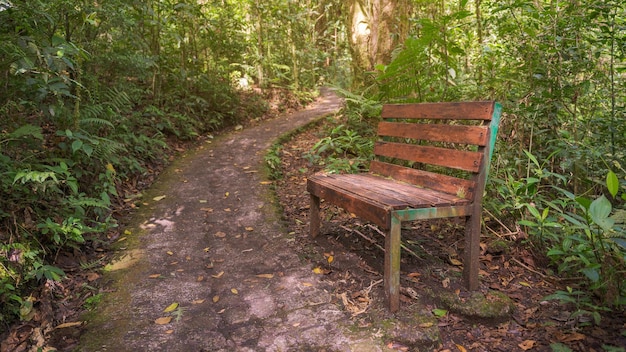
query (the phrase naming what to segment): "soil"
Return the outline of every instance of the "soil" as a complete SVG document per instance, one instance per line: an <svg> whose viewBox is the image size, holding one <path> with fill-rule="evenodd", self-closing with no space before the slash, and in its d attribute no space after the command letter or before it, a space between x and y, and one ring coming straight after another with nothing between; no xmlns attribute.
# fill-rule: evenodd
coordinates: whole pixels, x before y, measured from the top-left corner
<svg viewBox="0 0 626 352"><path fill-rule="evenodd" d="M61 283L50 283L35 295L36 314L31 321L15 325L3 336L2 351L52 350L73 351L523 351L613 351L626 345L626 318L623 312L606 312L597 325L574 307L543 298L566 287L569 282L553 277L523 245L524 234L501 230L486 217L486 225L495 230L484 236L480 291L468 292L461 286L462 221L441 220L407 224L402 233L406 248L403 252L401 283L403 292L400 312L391 315L384 304L382 288L383 237L377 228L335 207L323 207L323 235L313 240L308 237L308 196L305 190L306 177L321 168L310 163L306 155L338 118L342 100L325 89L319 100L304 110L257 122L205 142L177 158L149 189L129 200L136 209L128 214L121 230L109 235L114 251L94 240L91 249L59 258L69 277ZM281 142L281 178L272 182L264 171L264 155L278 137L307 125Z"/></svg>

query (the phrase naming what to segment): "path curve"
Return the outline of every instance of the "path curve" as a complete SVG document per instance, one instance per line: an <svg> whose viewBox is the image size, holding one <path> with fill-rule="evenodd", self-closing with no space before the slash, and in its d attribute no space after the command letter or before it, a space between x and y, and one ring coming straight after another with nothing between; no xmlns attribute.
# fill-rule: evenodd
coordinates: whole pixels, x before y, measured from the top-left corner
<svg viewBox="0 0 626 352"><path fill-rule="evenodd" d="M349 319L345 312L331 302L330 288L313 273L311 267L298 258L293 247L295 239L281 225L269 186L262 178L261 170L264 153L279 136L338 110L343 101L326 89L319 99L305 110L290 114L220 137L178 160L165 171L144 198L148 204L134 216L135 227L128 228L131 234L142 233L125 252L123 263L130 264L127 268L113 271L108 277L113 288L90 320L80 342L79 351L291 351L295 350L358 351L380 351L367 337L354 337L340 323ZM173 312L163 312L173 302L180 306ZM171 323L159 325L156 320L172 317Z"/></svg>

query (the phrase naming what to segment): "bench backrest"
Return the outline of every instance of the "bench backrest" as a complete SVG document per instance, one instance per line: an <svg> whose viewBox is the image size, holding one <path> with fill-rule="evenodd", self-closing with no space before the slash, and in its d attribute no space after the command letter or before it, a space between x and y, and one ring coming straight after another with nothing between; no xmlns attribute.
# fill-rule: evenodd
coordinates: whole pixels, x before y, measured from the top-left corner
<svg viewBox="0 0 626 352"><path fill-rule="evenodd" d="M482 197L500 118L501 105L492 101L474 102L404 104L388 104L383 106L378 132L381 140L376 143L374 149L375 159L370 166L370 172L420 186L455 195L459 197L474 200ZM456 176L440 173L440 170L462 170ZM431 165L426 172L419 164Z"/></svg>

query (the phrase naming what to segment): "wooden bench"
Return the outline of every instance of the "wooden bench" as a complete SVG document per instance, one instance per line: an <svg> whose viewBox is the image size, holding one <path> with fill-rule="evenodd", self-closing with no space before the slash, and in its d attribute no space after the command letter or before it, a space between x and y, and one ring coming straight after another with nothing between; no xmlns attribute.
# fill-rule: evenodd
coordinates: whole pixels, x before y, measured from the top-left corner
<svg viewBox="0 0 626 352"><path fill-rule="evenodd" d="M308 179L307 186L311 201L310 212L310 231L313 238L320 232L320 200L339 206L356 215L379 226L385 231L384 284L385 295L391 311L396 312L399 307L401 234L401 222L427 219L453 217L466 217L463 278L468 290L476 290L478 286L482 199L500 118L501 106L495 102L482 102L431 103L415 104L389 104L382 107L382 121L377 128L380 139L374 146L375 159L371 163L369 172L360 174L337 174L317 173ZM452 171L452 175L440 173L444 170Z"/></svg>

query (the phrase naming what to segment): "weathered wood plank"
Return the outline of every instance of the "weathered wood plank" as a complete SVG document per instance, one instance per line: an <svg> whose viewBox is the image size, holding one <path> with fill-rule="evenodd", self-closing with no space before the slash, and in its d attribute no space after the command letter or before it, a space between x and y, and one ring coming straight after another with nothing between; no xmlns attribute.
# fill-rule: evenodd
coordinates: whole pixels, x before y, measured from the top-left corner
<svg viewBox="0 0 626 352"><path fill-rule="evenodd" d="M468 199L472 199L475 186L475 181L434 173L422 170L409 168L397 165L374 160L370 164L370 172L395 179L396 180L422 186L422 187L454 195Z"/></svg>
<svg viewBox="0 0 626 352"><path fill-rule="evenodd" d="M419 140L476 145L484 146L489 142L488 126L470 126L442 124L427 124L409 123L387 122L383 121L378 124L378 135L380 136L405 138Z"/></svg>
<svg viewBox="0 0 626 352"><path fill-rule="evenodd" d="M376 142L374 149L374 153L379 156L388 157L446 167L461 170L473 172L475 173L479 171L483 156L481 152L476 152L450 149L428 146L412 145L400 143L386 142Z"/></svg>
<svg viewBox="0 0 626 352"><path fill-rule="evenodd" d="M353 213L365 220L369 221L379 226L384 229L388 229L390 225L390 212L379 202L372 202L371 199L359 198L353 194L346 194L344 190L323 186L315 182L315 180L308 180L307 185L308 191L318 197L325 199L328 203L333 204L342 208L349 212Z"/></svg>
<svg viewBox="0 0 626 352"><path fill-rule="evenodd" d="M413 104L388 104L383 106L381 117L385 119L392 118L425 119L423 118L434 119L457 119L462 120L466 119L475 120L491 120L494 109L494 102L490 101L482 102L433 103Z"/></svg>
<svg viewBox="0 0 626 352"><path fill-rule="evenodd" d="M402 208L409 205L406 201L393 196L393 194L388 194L376 187L367 183L372 181L356 175L343 175L330 174L320 177L312 177L307 181L311 183L311 187L326 188L331 188L345 193L351 197L360 197L368 200L368 202L377 205L382 208ZM313 192L317 192L314 188Z"/></svg>
<svg viewBox="0 0 626 352"><path fill-rule="evenodd" d="M466 199L458 197L455 195L438 191L432 189L416 186L415 184L405 183L401 181L391 179L372 174L361 174L357 175L343 175L348 182L356 178L364 179L368 186L362 191L369 192L381 193L389 197L392 197L405 203L406 206L418 208L433 206L444 206L467 202ZM392 207L395 209L400 209L400 207Z"/></svg>

